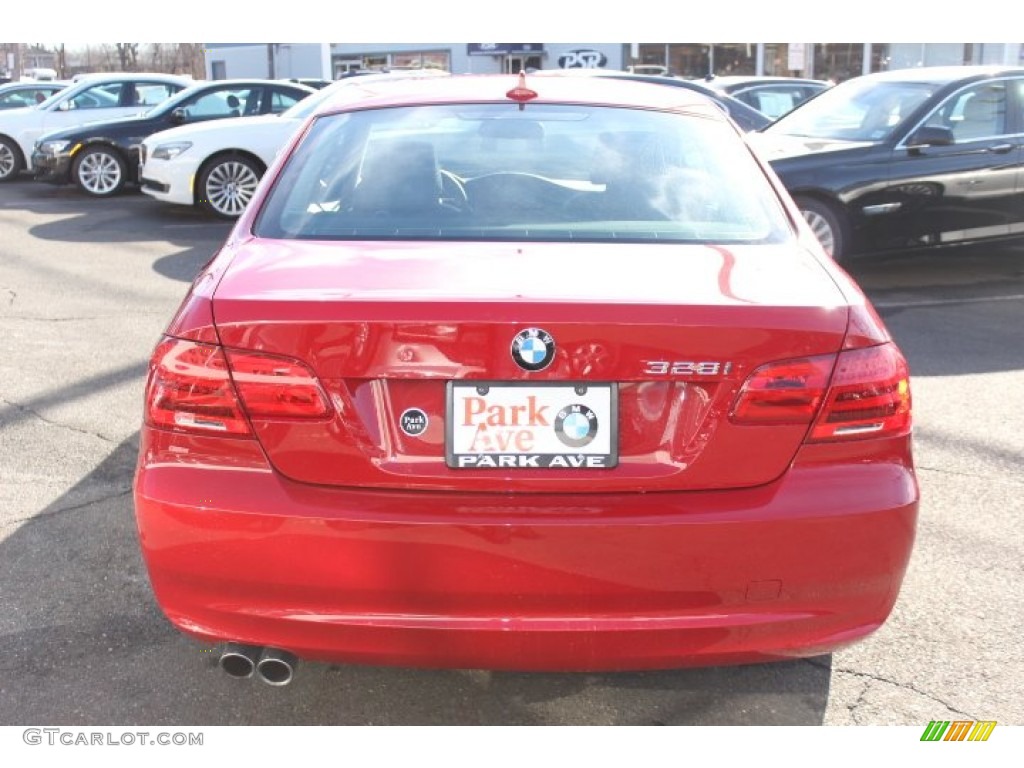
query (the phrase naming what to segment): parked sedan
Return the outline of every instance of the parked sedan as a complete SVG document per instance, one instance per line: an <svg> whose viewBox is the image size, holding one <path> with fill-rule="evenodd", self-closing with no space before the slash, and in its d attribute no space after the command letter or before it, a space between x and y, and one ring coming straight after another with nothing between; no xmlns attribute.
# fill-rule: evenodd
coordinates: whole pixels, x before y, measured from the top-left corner
<svg viewBox="0 0 1024 768"><path fill-rule="evenodd" d="M142 163L141 174L142 191L153 198L167 202L198 207L218 217L235 218L239 216L252 197L262 175L291 135L320 104L341 90L382 79L400 79L448 76L436 70L410 70L383 74L369 74L346 78L327 87L276 117L245 118L226 124L183 126L154 134L143 142L140 151Z"/></svg>
<svg viewBox="0 0 1024 768"><path fill-rule="evenodd" d="M715 76L704 81L707 86L739 100L774 120L791 111L802 103L830 87L828 82L813 79L765 76Z"/></svg>
<svg viewBox="0 0 1024 768"><path fill-rule="evenodd" d="M685 89L702 95L719 105L742 130L747 132L761 130L771 123L771 118L754 108L731 96L711 88L701 81L688 80L674 76L647 74L598 68L590 69L575 68L563 70L543 70L533 74L544 76L581 77L601 77L653 84Z"/></svg>
<svg viewBox="0 0 1024 768"><path fill-rule="evenodd" d="M203 269L151 356L134 498L141 545L158 604L176 627L208 643L226 643L220 662L228 674L285 685L300 658L367 664L526 670L618 670L757 661L818 655L863 638L883 624L897 597L913 543L918 497L910 447L910 387L906 362L861 291L825 253L780 186L715 103L685 90L609 79L469 75L425 80L366 81L336 92L284 147L216 257Z"/></svg>
<svg viewBox="0 0 1024 768"><path fill-rule="evenodd" d="M36 106L0 111L0 182L9 181L15 178L24 170L32 170L31 159L36 140L46 133L81 125L87 122L136 115L158 105L179 91L193 84L192 79L173 75L136 73L119 73L91 76L55 94Z"/></svg>
<svg viewBox="0 0 1024 768"><path fill-rule="evenodd" d="M907 69L858 77L827 90L750 139L770 162L829 253L837 260L860 254L979 241L1024 235L1024 185L1021 172L1024 155L1024 69L955 67Z"/></svg>
<svg viewBox="0 0 1024 768"><path fill-rule="evenodd" d="M315 89L295 83L265 80L224 80L197 84L140 116L105 122L92 122L85 125L44 135L35 145L32 162L38 180L58 184L75 183L88 194L99 197L111 196L121 191L126 183L137 181L139 165L139 146L147 136L172 127L245 116L279 114L313 93Z"/></svg>
<svg viewBox="0 0 1024 768"><path fill-rule="evenodd" d="M0 110L7 110L35 106L66 87L70 84L62 81L47 81L45 82L19 82L0 85Z"/></svg>

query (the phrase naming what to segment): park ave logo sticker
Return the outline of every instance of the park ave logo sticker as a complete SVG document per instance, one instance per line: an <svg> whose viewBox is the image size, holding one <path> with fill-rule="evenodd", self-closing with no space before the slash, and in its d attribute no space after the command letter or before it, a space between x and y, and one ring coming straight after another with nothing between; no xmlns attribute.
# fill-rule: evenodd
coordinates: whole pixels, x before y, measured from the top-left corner
<svg viewBox="0 0 1024 768"><path fill-rule="evenodd" d="M449 388L446 451L447 464L454 468L563 468L594 469L615 467L617 460L615 429L615 388L613 384L553 384L451 382Z"/></svg>
<svg viewBox="0 0 1024 768"><path fill-rule="evenodd" d="M514 360L519 366L525 370L533 372L542 370L548 366L554 358L556 348L554 338L547 332L538 328L528 328L517 334L513 340L511 348L511 353Z"/></svg>

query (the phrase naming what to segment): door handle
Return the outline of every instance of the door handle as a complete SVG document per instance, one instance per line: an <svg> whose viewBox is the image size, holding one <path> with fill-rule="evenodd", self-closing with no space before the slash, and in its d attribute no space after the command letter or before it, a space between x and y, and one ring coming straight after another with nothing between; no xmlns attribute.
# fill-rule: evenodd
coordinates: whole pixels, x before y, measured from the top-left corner
<svg viewBox="0 0 1024 768"><path fill-rule="evenodd" d="M986 151L998 154L1004 154L1011 151L1016 147L1011 143L1004 143L993 145L988 147Z"/></svg>

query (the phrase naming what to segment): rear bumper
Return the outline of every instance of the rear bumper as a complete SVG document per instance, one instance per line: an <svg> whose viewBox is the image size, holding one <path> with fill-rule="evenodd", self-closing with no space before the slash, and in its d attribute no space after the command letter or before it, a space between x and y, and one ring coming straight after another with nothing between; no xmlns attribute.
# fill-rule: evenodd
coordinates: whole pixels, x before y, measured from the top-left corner
<svg viewBox="0 0 1024 768"><path fill-rule="evenodd" d="M759 661L822 654L854 641L882 625L895 602L914 539L918 496L913 471L899 461L841 464L800 460L775 484L740 491L593 495L533 495L376 492L308 486L285 480L268 468L257 445L241 440L232 466L207 464L203 454L213 441L174 438L175 451L167 435L146 427L134 497L141 541L158 603L177 628L208 641L231 640L283 648L309 659L410 666L537 670L621 670Z"/></svg>

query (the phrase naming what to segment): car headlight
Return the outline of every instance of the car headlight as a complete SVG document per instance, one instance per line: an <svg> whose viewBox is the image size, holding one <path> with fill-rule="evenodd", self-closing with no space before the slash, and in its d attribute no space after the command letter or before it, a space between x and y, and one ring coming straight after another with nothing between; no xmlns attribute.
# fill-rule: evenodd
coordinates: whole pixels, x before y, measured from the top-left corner
<svg viewBox="0 0 1024 768"><path fill-rule="evenodd" d="M51 141L45 141L38 143L37 147L43 154L56 155L63 153L70 146L72 142L64 140L53 140Z"/></svg>
<svg viewBox="0 0 1024 768"><path fill-rule="evenodd" d="M192 142L186 142L175 142L159 145L153 151L150 157L153 159L160 159L171 160L186 151L192 146Z"/></svg>

